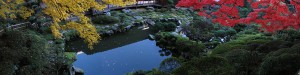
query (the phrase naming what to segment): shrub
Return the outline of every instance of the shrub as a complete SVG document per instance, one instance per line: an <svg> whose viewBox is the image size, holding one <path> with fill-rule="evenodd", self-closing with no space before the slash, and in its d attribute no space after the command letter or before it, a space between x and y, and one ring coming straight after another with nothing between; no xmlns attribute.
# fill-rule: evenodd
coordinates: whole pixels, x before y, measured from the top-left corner
<svg viewBox="0 0 300 75"><path fill-rule="evenodd" d="M235 69L235 75L257 75L257 72L261 62L262 62L263 55L261 55L261 54L257 52L253 52L242 49L234 49L236 50L232 50L226 53L225 53L224 57L230 62L231 65L232 63Z"/></svg>
<svg viewBox="0 0 300 75"><path fill-rule="evenodd" d="M70 30L66 31L63 35L63 37L67 40L65 41L70 41L70 40L75 38L79 36L77 32L78 31L73 30Z"/></svg>
<svg viewBox="0 0 300 75"><path fill-rule="evenodd" d="M230 36L234 36L237 32L235 29L231 28L230 27L227 31L226 29L226 34Z"/></svg>
<svg viewBox="0 0 300 75"><path fill-rule="evenodd" d="M262 46L257 47L256 51L258 51L262 53L268 53L274 51L278 51L276 50L284 48L288 48L293 45L292 44L292 43L287 41L277 40L273 40L271 41L266 43L261 45Z"/></svg>
<svg viewBox="0 0 300 75"><path fill-rule="evenodd" d="M292 41L290 42L300 41L300 31L294 30L284 30L280 31L277 31L275 35L276 35L276 37L280 38L286 41Z"/></svg>
<svg viewBox="0 0 300 75"><path fill-rule="evenodd" d="M246 25L245 25L237 24L239 25L235 25L233 28L238 32L242 31L246 29Z"/></svg>
<svg viewBox="0 0 300 75"><path fill-rule="evenodd" d="M240 34L242 35L238 35L235 37L237 38L226 43L219 45L214 49L213 49L211 54L213 55L218 54L222 54L231 50L238 49L245 49L251 51L252 51L256 50L257 46L258 48L259 46L269 42L273 39L272 38L264 35L262 34Z"/></svg>
<svg viewBox="0 0 300 75"><path fill-rule="evenodd" d="M3 75L15 75L15 71L14 73L15 69L14 66L15 66L13 61L0 61L0 65L1 63L0 68L0 74ZM0 48L0 50L1 50L1 49Z"/></svg>
<svg viewBox="0 0 300 75"><path fill-rule="evenodd" d="M167 0L167 4L170 6L175 6L178 2L178 0Z"/></svg>
<svg viewBox="0 0 300 75"><path fill-rule="evenodd" d="M172 52L172 56L179 56L190 57L197 56L202 54L203 51L204 53L205 45L203 43L194 41L192 40L187 39L189 38L183 37L175 33L165 32L160 32L155 35L156 38L155 39L157 43L157 45L163 49L170 50Z"/></svg>
<svg viewBox="0 0 300 75"><path fill-rule="evenodd" d="M157 69L154 69L150 71L150 73L145 74L147 75L171 75L171 74L161 71Z"/></svg>
<svg viewBox="0 0 300 75"><path fill-rule="evenodd" d="M7 72L13 72L17 74L32 75L41 75L44 70L46 65L47 66L49 62L48 58L49 52L47 51L47 47L46 40L44 39L38 34L34 32L30 31L22 31L24 32L18 31L10 31L5 33L0 37L0 62L0 63L13 62L12 64L6 65L0 65L0 68L12 68L16 67L19 69L16 71L11 71L11 69L7 69L6 72L2 72L1 75L4 73L4 74Z"/></svg>
<svg viewBox="0 0 300 75"><path fill-rule="evenodd" d="M214 32L215 36L220 37L225 37L227 35L225 30L218 30Z"/></svg>
<svg viewBox="0 0 300 75"><path fill-rule="evenodd" d="M102 24L100 25L105 24L113 24L121 22L120 21L120 20L114 17L105 15L100 15L92 18L92 22L96 24Z"/></svg>
<svg viewBox="0 0 300 75"><path fill-rule="evenodd" d="M202 57L200 58L194 58L189 61L185 63L180 67L174 70L174 75L232 75L233 73L233 67L229 64L227 60L221 57Z"/></svg>
<svg viewBox="0 0 300 75"><path fill-rule="evenodd" d="M145 74L150 73L150 71L139 70L137 71L128 73L127 75L147 75Z"/></svg>
<svg viewBox="0 0 300 75"><path fill-rule="evenodd" d="M153 69L149 71L139 70L135 72L132 72L125 75L171 75L169 73L163 72L157 69Z"/></svg>
<svg viewBox="0 0 300 75"><path fill-rule="evenodd" d="M212 32L214 29L213 25L201 17L195 16L194 16L193 20L191 24L192 25L187 26L183 26L183 31L187 33L186 34L189 38L193 40L206 42L210 40L214 35Z"/></svg>
<svg viewBox="0 0 300 75"><path fill-rule="evenodd" d="M225 44L221 44L216 47L216 48L212 50L211 55L213 55L222 54L235 49L243 49L244 47L245 46L241 45L236 44L238 45Z"/></svg>
<svg viewBox="0 0 300 75"><path fill-rule="evenodd" d="M290 48L288 48L280 49L280 50L273 52L267 55L262 64L260 68L259 74L262 75L295 75L300 68L300 44L297 44Z"/></svg>
<svg viewBox="0 0 300 75"><path fill-rule="evenodd" d="M231 28L226 29L228 30L221 29L221 30L214 31L214 35L217 37L221 37L230 36L234 36L237 32L237 31Z"/></svg>
<svg viewBox="0 0 300 75"><path fill-rule="evenodd" d="M175 30L177 26L174 22L158 22L154 25L153 30L155 32L160 32L158 31L167 32L175 31Z"/></svg>

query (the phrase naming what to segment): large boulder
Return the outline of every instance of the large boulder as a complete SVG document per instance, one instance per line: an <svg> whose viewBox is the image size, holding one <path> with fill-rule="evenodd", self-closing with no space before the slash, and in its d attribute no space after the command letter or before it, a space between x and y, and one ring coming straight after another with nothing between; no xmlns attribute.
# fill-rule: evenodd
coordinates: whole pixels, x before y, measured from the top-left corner
<svg viewBox="0 0 300 75"><path fill-rule="evenodd" d="M145 22L149 25L154 26L155 24L155 22L153 20L149 19L148 18Z"/></svg>
<svg viewBox="0 0 300 75"><path fill-rule="evenodd" d="M114 34L114 31L113 30L109 30L105 32L106 34L110 35Z"/></svg>
<svg viewBox="0 0 300 75"><path fill-rule="evenodd" d="M71 75L84 75L84 70L75 66L72 66L72 68Z"/></svg>
<svg viewBox="0 0 300 75"><path fill-rule="evenodd" d="M180 27L182 24L181 20L178 20L177 22Z"/></svg>
<svg viewBox="0 0 300 75"><path fill-rule="evenodd" d="M105 15L110 16L111 16L111 13L110 12L106 12Z"/></svg>
<svg viewBox="0 0 300 75"><path fill-rule="evenodd" d="M127 30L131 29L132 25L129 25L127 26L126 27Z"/></svg>

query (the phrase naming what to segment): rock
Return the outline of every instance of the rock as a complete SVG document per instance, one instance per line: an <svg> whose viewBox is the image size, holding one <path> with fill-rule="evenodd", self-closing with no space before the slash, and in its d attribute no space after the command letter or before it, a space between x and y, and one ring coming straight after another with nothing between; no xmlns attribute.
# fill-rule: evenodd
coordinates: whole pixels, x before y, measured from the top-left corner
<svg viewBox="0 0 300 75"><path fill-rule="evenodd" d="M109 30L104 33L111 35L115 33L114 32L113 30Z"/></svg>
<svg viewBox="0 0 300 75"><path fill-rule="evenodd" d="M126 27L127 30L131 29L132 25L129 25L127 26Z"/></svg>
<svg viewBox="0 0 300 75"><path fill-rule="evenodd" d="M104 28L109 28L110 26L109 25L105 25Z"/></svg>
<svg viewBox="0 0 300 75"><path fill-rule="evenodd" d="M111 16L111 13L110 12L106 12L105 15L110 16Z"/></svg>
<svg viewBox="0 0 300 75"><path fill-rule="evenodd" d="M47 5L46 4L41 2L40 4L39 4L42 9L43 7L43 9L47 7Z"/></svg>
<svg viewBox="0 0 300 75"><path fill-rule="evenodd" d="M117 31L118 30L118 26L113 26L110 28L114 31Z"/></svg>
<svg viewBox="0 0 300 75"><path fill-rule="evenodd" d="M130 13L132 11L129 9L122 9L122 12L126 13Z"/></svg>
<svg viewBox="0 0 300 75"><path fill-rule="evenodd" d="M138 16L134 16L135 19L142 20L143 18L144 17Z"/></svg>
<svg viewBox="0 0 300 75"><path fill-rule="evenodd" d="M155 8L153 7L146 7L147 10L155 10Z"/></svg>
<svg viewBox="0 0 300 75"><path fill-rule="evenodd" d="M145 22L149 25L154 26L155 24L155 22L153 20L149 19L148 18Z"/></svg>
<svg viewBox="0 0 300 75"><path fill-rule="evenodd" d="M55 42L51 40L52 41L48 41L49 44L53 44Z"/></svg>
<svg viewBox="0 0 300 75"><path fill-rule="evenodd" d="M175 12L176 10L177 9L173 9L172 7L171 11Z"/></svg>
<svg viewBox="0 0 300 75"><path fill-rule="evenodd" d="M188 38L186 34L184 33L180 34L182 37Z"/></svg>
<svg viewBox="0 0 300 75"><path fill-rule="evenodd" d="M174 32L170 33L175 36L180 35L178 33Z"/></svg>
<svg viewBox="0 0 300 75"><path fill-rule="evenodd" d="M114 24L115 27L118 27L120 25L118 24Z"/></svg>
<svg viewBox="0 0 300 75"><path fill-rule="evenodd" d="M188 10L188 8L179 8L181 7L177 8L176 6L177 9L182 10Z"/></svg>
<svg viewBox="0 0 300 75"><path fill-rule="evenodd" d="M194 11L194 9L192 8L187 9L190 11Z"/></svg>
<svg viewBox="0 0 300 75"><path fill-rule="evenodd" d="M180 27L182 24L181 20L178 20L177 22L179 25Z"/></svg>
<svg viewBox="0 0 300 75"><path fill-rule="evenodd" d="M79 21L79 17L73 16L71 16L67 19L70 21Z"/></svg>
<svg viewBox="0 0 300 75"><path fill-rule="evenodd" d="M102 14L100 13L102 12L96 9L92 9L92 15Z"/></svg>
<svg viewBox="0 0 300 75"><path fill-rule="evenodd" d="M149 34L149 38L150 40L154 40L155 38L155 36L151 34Z"/></svg>
<svg viewBox="0 0 300 75"><path fill-rule="evenodd" d="M102 12L106 13L112 11L109 9L104 9Z"/></svg>
<svg viewBox="0 0 300 75"><path fill-rule="evenodd" d="M101 35L105 34L105 31L99 31L98 33Z"/></svg>
<svg viewBox="0 0 300 75"><path fill-rule="evenodd" d="M145 28L143 26L139 26L138 29L140 29Z"/></svg>
<svg viewBox="0 0 300 75"><path fill-rule="evenodd" d="M177 26L175 30L175 32L179 32L182 31L182 27L178 26Z"/></svg>
<svg viewBox="0 0 300 75"><path fill-rule="evenodd" d="M75 74L73 75L84 75L84 70L80 68L73 66L72 69L74 70Z"/></svg>

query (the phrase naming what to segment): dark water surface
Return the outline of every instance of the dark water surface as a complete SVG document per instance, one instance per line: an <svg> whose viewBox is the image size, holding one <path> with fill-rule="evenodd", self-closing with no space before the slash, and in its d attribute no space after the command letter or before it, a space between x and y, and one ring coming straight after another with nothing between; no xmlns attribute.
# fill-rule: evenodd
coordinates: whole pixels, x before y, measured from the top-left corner
<svg viewBox="0 0 300 75"><path fill-rule="evenodd" d="M151 32L148 30L141 30L136 28L129 31L125 33L118 34L102 39L98 45L94 46L94 50L88 50L87 46L84 44L82 40L73 41L68 44L67 46L78 51L82 51L85 53L77 55L77 61L74 62L73 65L80 68L84 70L85 74L86 75L123 75L129 72L140 70L150 70L153 68L158 68L161 61L162 61L168 57L164 57L160 56L159 50L161 50L161 48L157 47L155 41L148 40L147 38L148 36Z"/></svg>
<svg viewBox="0 0 300 75"><path fill-rule="evenodd" d="M76 66L81 68L85 71L85 75L123 75L129 72L135 71L138 70L150 70L159 66L160 62L166 58L167 57L161 57L159 53L160 48L156 46L154 41L147 40L143 40L143 41L138 42L121 47L117 48L107 51L98 53L91 55L81 54L77 56L77 61L73 64Z"/></svg>

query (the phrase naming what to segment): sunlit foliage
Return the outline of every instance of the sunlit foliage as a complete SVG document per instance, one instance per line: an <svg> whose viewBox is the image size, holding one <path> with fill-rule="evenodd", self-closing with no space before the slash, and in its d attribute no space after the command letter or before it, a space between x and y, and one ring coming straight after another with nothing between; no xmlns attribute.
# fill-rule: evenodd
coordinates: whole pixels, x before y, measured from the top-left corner
<svg viewBox="0 0 300 75"><path fill-rule="evenodd" d="M53 21L53 25L51 27L53 34L56 38L61 38L62 36L59 30L74 29L78 32L80 37L86 40L84 41L87 42L90 49L91 48L92 50L92 46L96 43L98 43L98 41L100 38L99 34L96 32L96 28L90 23L90 19L86 16L85 16L84 12L90 10L88 9L94 8L100 10L104 10L102 9L106 8L106 4L110 4L120 6L125 6L129 4L132 4L136 1L132 0L126 0L128 1L119 0L103 0L103 2L99 3L97 1L93 0L49 0L43 0L43 3L45 3L46 7L43 12L48 15L52 17ZM68 20L71 16L75 16L79 18L79 21L75 22L69 22L64 25L60 25L59 23L65 20Z"/></svg>
<svg viewBox="0 0 300 75"><path fill-rule="evenodd" d="M24 6L23 6L25 1L23 0L1 0L0 3L0 18L5 19L13 19L17 18L18 13L23 19L27 19L34 11Z"/></svg>
<svg viewBox="0 0 300 75"><path fill-rule="evenodd" d="M100 37L96 30L95 26L92 25L89 18L85 16L85 12L91 9L103 10L108 4L118 6L124 6L132 4L136 3L135 2L135 0L105 0L101 1L91 0L39 0L38 2L43 11L42 12L46 15L52 19L52 23L51 27L50 27L54 36L58 39L62 38L62 35L61 30L75 29L79 34L79 36L85 40L88 44L89 48L93 49L92 48L92 46L100 40ZM0 3L0 17L4 19L13 19L17 18L17 14L24 19L26 19L32 15L33 14L39 12L39 11L34 12L34 9L29 8L31 7L26 7L26 1L28 0L1 0ZM75 17L76 21L73 20Z"/></svg>

